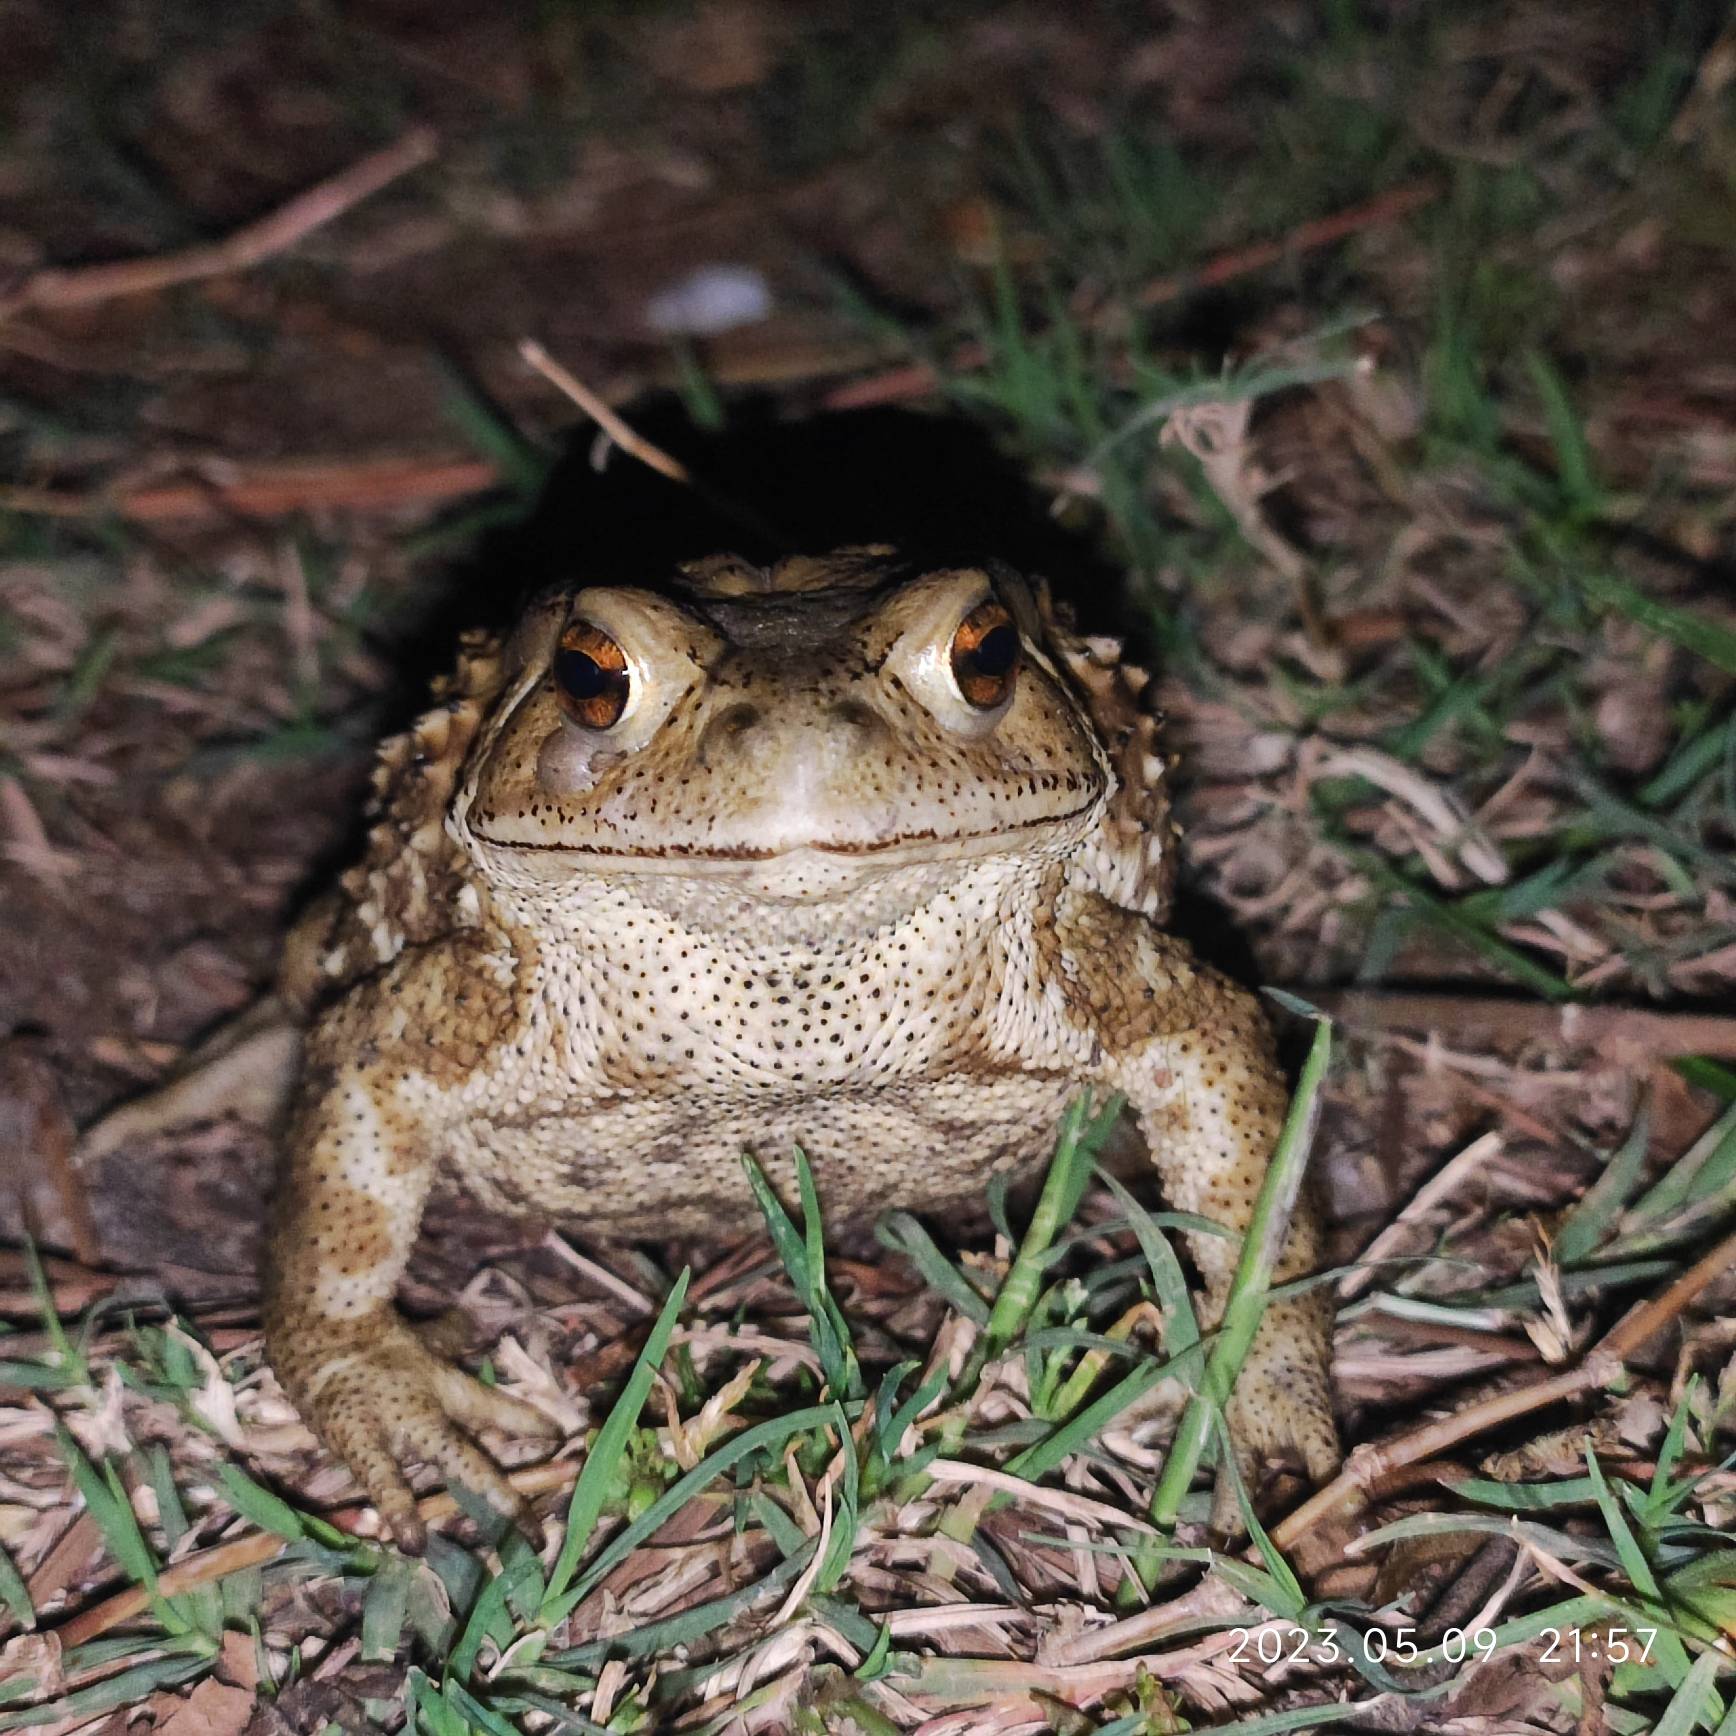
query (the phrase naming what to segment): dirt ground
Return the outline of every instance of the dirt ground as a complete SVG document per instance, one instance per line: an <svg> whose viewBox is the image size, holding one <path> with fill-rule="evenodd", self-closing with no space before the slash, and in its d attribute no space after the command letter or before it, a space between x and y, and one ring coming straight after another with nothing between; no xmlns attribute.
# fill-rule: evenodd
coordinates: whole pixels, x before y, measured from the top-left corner
<svg viewBox="0 0 1736 1736"><path fill-rule="evenodd" d="M1157 668L1186 835L1178 926L1224 967L1334 1013L1343 1038L1317 1145L1337 1260L1420 1260L1401 1281L1368 1267L1344 1281L1337 1378L1348 1442L1376 1441L1560 1375L1633 1306L1698 1273L1613 1400L1587 1394L1437 1455L1442 1472L1583 1477L1585 1437L1631 1478L1688 1462L1701 1526L1727 1525L1731 1331L1728 1260L1736 1020L1736 43L1723 7L1119 4L712 0L647 5L0 0L0 1146L7 1168L3 1294L14 1341L0 1440L0 1534L34 1615L0 1662L0 1723L222 1730L553 1727L546 1706L419 1701L440 1646L363 1644L360 1573L333 1561L230 1605L207 1653L152 1650L131 1700L41 1651L138 1573L71 1492L54 1418L126 1482L163 1564L234 1542L238 1520L214 1495L215 1442L307 1510L346 1513L346 1492L259 1368L253 1263L274 1157L264 1135L218 1123L72 1167L73 1130L171 1071L198 1037L260 996L291 916L357 845L372 742L411 711L462 624L502 622L531 585L572 574L624 576L693 555L887 539L1039 569ZM1080 1639L1121 1618L1109 1568L1031 1570L1006 1537L1011 1567L950 1597L1021 1604L1023 1627L905 1624L916 1674L847 1710L824 1608L762 1672L675 1692L593 1670L566 1728L692 1728L1183 1729L1371 1692L1388 1729L1645 1730L1683 1686L1538 1667L1524 1635L1439 1700L1406 1699L1370 1676L1298 1675ZM419 1257L407 1302L467 1297L482 1345L505 1332L584 1427L636 1354L671 1251L588 1258L468 1213ZM865 1243L832 1272L881 1367L932 1342L946 1315L913 1265ZM1308 1566L1322 1591L1382 1607L1409 1575L1447 1608L1490 1563L1436 1541ZM801 1340L800 1304L755 1266L764 1246L701 1255L709 1315ZM177 1411L169 1379L116 1373L168 1297L234 1399ZM636 465L522 356L530 339L706 482L699 495ZM1560 1561L1646 1589L1614 1542L1589 1564L1535 1539L1476 1590L1531 1608ZM944 1607L947 1575L901 1578L866 1518L857 1612ZM1550 1253L1569 1206L1638 1139L1632 1187L1572 1258ZM698 1580L635 1607L629 1579L564 1635L569 1648L700 1601ZM24 1240L44 1248L48 1297L89 1335L84 1381L27 1375L59 1356ZM1690 1218L1649 1218L1642 1195L1682 1154L1699 1152ZM1134 1500L1138 1455L1069 1470L1067 1488ZM698 1409L734 1366L701 1359L682 1397ZM931 1666L986 1658L983 1689ZM1435 1510L1400 1486L1378 1518Z"/></svg>

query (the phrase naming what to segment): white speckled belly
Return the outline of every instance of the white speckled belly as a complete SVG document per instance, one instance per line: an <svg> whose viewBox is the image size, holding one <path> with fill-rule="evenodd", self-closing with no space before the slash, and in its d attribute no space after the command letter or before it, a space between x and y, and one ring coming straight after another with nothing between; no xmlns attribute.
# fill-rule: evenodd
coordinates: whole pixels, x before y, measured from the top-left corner
<svg viewBox="0 0 1736 1736"><path fill-rule="evenodd" d="M740 1158L752 1151L788 1201L795 1197L792 1149L799 1144L812 1164L830 1229L897 1207L924 1209L978 1196L990 1174L1039 1166L1053 1147L1060 1116L1080 1086L1062 1075L1021 1073L994 1077L960 1074L934 1081L911 1080L808 1096L721 1094L692 1088L668 1097L629 1097L584 1111L513 1122L472 1121L452 1138L447 1165L489 1208L581 1227L603 1237L629 1238L734 1232L759 1221Z"/></svg>

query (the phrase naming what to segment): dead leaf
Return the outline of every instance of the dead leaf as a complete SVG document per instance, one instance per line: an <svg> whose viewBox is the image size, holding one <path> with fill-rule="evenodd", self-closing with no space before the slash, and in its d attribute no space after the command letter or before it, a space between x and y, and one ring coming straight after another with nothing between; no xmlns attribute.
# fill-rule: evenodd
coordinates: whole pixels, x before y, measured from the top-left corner
<svg viewBox="0 0 1736 1736"><path fill-rule="evenodd" d="M216 1674L223 1682L251 1693L257 1689L259 1681L259 1652L252 1635L231 1629L223 1633Z"/></svg>
<svg viewBox="0 0 1736 1736"><path fill-rule="evenodd" d="M180 1707L158 1726L160 1736L240 1736L252 1716L256 1695L249 1689L227 1685L215 1677L207 1677L196 1685Z"/></svg>

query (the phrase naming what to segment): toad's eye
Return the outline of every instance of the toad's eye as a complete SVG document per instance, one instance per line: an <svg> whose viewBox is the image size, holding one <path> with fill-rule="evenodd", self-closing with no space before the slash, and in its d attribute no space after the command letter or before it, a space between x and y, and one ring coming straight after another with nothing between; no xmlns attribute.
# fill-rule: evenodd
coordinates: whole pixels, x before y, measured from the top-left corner
<svg viewBox="0 0 1736 1736"><path fill-rule="evenodd" d="M972 708L987 711L1004 704L1012 693L1022 657L1019 633L1008 610L997 599L989 598L970 612L956 630L950 650L951 669L961 695Z"/></svg>
<svg viewBox="0 0 1736 1736"><path fill-rule="evenodd" d="M631 678L625 654L616 640L587 621L572 621L564 630L554 659L553 674L561 708L572 721L591 730L607 730L621 719L630 698Z"/></svg>

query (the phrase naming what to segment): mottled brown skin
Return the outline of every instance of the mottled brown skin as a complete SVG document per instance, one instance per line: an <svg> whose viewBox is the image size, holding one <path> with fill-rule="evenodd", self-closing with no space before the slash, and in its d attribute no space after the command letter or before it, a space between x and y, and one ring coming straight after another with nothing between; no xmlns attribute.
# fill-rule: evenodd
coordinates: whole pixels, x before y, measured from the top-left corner
<svg viewBox="0 0 1736 1736"><path fill-rule="evenodd" d="M400 1460L419 1457L510 1508L511 1489L470 1436L483 1426L547 1433L542 1415L448 1366L402 1323L393 1301L436 1170L445 1169L487 1204L622 1238L729 1232L756 1221L739 1158L750 1150L786 1185L796 1142L810 1155L829 1222L978 1198L990 1175L1041 1167L1064 1104L1085 1085L1126 1093L1172 1204L1239 1229L1247 1223L1287 1102L1258 1004L1162 931L1173 857L1163 768L1136 672L1111 641L1081 641L1030 586L1000 569L924 573L870 548L758 570L724 558L633 588L581 589L542 599L506 642L471 640L436 709L382 750L368 854L296 935L282 985L310 1022L267 1278L268 1354L287 1390L326 1444L354 1470L401 1544L422 1542ZM1318 1299L1272 1305L1238 1385L1231 1419L1246 1452L1295 1452L1317 1478L1339 1460L1327 1382L1329 1315ZM632 688L620 720L594 729L561 707L555 648L576 622L620 645ZM950 656L961 621L997 599L1015 620L1023 662L995 705L968 701ZM1191 1241L1210 1312L1222 1305L1236 1242L1201 1235ZM1279 1276L1312 1268L1319 1239L1306 1207L1291 1228Z"/></svg>

